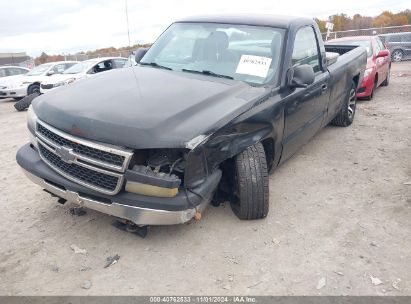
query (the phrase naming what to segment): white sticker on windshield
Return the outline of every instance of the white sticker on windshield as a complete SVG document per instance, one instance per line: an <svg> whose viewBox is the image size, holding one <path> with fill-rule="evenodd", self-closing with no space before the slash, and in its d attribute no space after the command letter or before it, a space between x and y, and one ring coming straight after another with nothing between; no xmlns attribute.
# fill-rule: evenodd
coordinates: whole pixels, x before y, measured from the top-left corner
<svg viewBox="0 0 411 304"><path fill-rule="evenodd" d="M236 73L240 74L244 74L262 77L263 78L267 77L267 76L272 59L267 57L263 57L250 55L242 55L238 64L236 71Z"/></svg>

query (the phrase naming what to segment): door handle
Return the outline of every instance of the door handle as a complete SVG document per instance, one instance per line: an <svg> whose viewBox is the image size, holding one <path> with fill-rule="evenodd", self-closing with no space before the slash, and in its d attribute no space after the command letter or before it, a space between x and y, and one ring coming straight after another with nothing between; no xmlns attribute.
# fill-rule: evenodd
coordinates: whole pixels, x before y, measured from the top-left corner
<svg viewBox="0 0 411 304"><path fill-rule="evenodd" d="M326 91L328 87L327 84L322 84L321 88L322 92Z"/></svg>

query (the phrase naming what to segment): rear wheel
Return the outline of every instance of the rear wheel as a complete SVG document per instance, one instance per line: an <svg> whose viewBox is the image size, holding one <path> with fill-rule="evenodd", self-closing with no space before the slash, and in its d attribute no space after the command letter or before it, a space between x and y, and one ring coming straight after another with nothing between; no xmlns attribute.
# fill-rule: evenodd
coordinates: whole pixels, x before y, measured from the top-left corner
<svg viewBox="0 0 411 304"><path fill-rule="evenodd" d="M267 166L265 152L262 143L257 143L244 151L235 157L234 164L235 177L233 191L233 197L231 200L231 208L238 218L245 220L260 219L264 218L267 216L269 208L269 199L268 176Z"/></svg>
<svg viewBox="0 0 411 304"><path fill-rule="evenodd" d="M356 85L353 81L347 93L345 98L344 103L340 111L337 115L332 121L332 124L338 126L346 127L352 124L355 115L357 98L356 97Z"/></svg>
<svg viewBox="0 0 411 304"><path fill-rule="evenodd" d="M390 67L387 74L386 78L382 83L381 85L383 86L387 86L389 85L390 77L390 71L391 67Z"/></svg>
<svg viewBox="0 0 411 304"><path fill-rule="evenodd" d="M402 60L403 58L403 54L402 50L394 50L392 54L392 60L396 62L398 62Z"/></svg>

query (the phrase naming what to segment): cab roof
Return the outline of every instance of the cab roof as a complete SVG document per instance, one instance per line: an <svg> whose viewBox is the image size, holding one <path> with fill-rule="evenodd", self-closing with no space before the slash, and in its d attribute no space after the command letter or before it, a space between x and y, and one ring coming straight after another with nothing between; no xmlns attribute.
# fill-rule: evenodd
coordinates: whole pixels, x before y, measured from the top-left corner
<svg viewBox="0 0 411 304"><path fill-rule="evenodd" d="M184 18L175 22L182 23L217 23L228 24L260 26L264 26L284 28L288 28L293 25L312 24L314 22L311 18L292 16L277 15L263 14L237 14L227 15L203 15Z"/></svg>

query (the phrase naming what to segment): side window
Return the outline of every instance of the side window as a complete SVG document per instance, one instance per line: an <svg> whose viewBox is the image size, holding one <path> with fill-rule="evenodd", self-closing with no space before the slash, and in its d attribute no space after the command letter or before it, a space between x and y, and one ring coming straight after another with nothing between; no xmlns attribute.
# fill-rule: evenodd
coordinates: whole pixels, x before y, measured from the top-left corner
<svg viewBox="0 0 411 304"><path fill-rule="evenodd" d="M312 66L315 72L320 71L320 63L319 58L320 58L317 45L317 42L313 27L307 26L298 30L296 35L292 57L292 65L294 66L304 64L308 64Z"/></svg>
<svg viewBox="0 0 411 304"><path fill-rule="evenodd" d="M6 70L7 69L0 69L0 77L4 77L8 76Z"/></svg>
<svg viewBox="0 0 411 304"><path fill-rule="evenodd" d="M113 64L111 60L107 60L102 62L101 62L94 66L91 73L89 74L99 73L104 71L111 70L113 68Z"/></svg>
<svg viewBox="0 0 411 304"><path fill-rule="evenodd" d="M115 65L115 68L120 68L124 67L124 66L126 62L126 60L124 59L114 59L113 61Z"/></svg>
<svg viewBox="0 0 411 304"><path fill-rule="evenodd" d="M65 63L65 70L76 64L75 62L70 62L72 63Z"/></svg>
<svg viewBox="0 0 411 304"><path fill-rule="evenodd" d="M23 69L15 68L9 68L9 74L12 75L18 75L27 73L27 71Z"/></svg>
<svg viewBox="0 0 411 304"><path fill-rule="evenodd" d="M404 34L402 37L402 41L405 42L409 42L407 43L411 42L411 34Z"/></svg>
<svg viewBox="0 0 411 304"><path fill-rule="evenodd" d="M385 47L379 38L376 39L376 40L378 47L379 45L379 50L381 50L385 49Z"/></svg>
<svg viewBox="0 0 411 304"><path fill-rule="evenodd" d="M389 37L389 42L400 42L401 40L399 35L393 35Z"/></svg>
<svg viewBox="0 0 411 304"><path fill-rule="evenodd" d="M65 68L65 64L59 64L53 67L53 72L56 74L60 74L64 72Z"/></svg>

